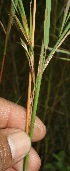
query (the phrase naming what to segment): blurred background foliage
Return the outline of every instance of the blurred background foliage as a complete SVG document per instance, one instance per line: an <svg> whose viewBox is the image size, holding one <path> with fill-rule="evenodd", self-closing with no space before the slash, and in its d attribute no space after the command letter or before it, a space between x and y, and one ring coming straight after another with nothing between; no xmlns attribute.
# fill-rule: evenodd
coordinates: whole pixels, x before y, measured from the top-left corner
<svg viewBox="0 0 70 171"><path fill-rule="evenodd" d="M60 60L60 57L69 58L69 56L65 54L60 53L56 53L44 73L40 92L38 108L37 112L37 116L43 121L47 128L47 134L44 139L40 142L33 144L35 148L40 156L42 161L41 171L70 171L70 62L64 60ZM0 96L7 99L17 103L25 107L26 107L27 101L28 78L29 69L28 64L28 62L23 48L21 47L19 37L20 39L20 31L19 33L16 27L13 22L8 42L7 52L5 57L5 61L3 71L2 78L0 86ZM66 4L67 0L52 0L51 22L50 35L50 40L49 47L53 47L58 39L58 38L60 31L64 13L64 11ZM38 59L39 61L40 47L42 42L43 32L44 11L45 9L45 0L38 0L37 3L36 25L35 40L35 65L36 71L37 73ZM1 0L0 3L0 20L6 30L7 28L10 9L10 1L6 0ZM6 35L5 34L0 24L0 69L1 69L3 57L5 40ZM70 51L70 47L69 36L62 45L61 48L65 50ZM29 7L30 1L23 0L24 4L24 5L27 16L28 21L29 23ZM47 53L48 55L49 53L49 49Z"/></svg>

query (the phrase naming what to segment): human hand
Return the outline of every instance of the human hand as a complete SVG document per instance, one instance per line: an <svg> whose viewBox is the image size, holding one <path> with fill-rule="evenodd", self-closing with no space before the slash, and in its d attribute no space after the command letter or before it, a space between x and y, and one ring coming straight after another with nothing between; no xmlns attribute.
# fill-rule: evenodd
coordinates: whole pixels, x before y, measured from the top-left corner
<svg viewBox="0 0 70 171"><path fill-rule="evenodd" d="M40 167L41 163L41 161L38 155L35 150L31 147L31 144L29 136L25 133L26 113L26 110L22 107L14 103L8 101L4 99L0 98L0 171L23 171L23 159L29 151L29 156L28 167L27 171L38 171ZM46 129L44 125L38 117L37 116L35 122L34 127L34 131L32 141L35 142L40 140L44 137L46 133Z"/></svg>

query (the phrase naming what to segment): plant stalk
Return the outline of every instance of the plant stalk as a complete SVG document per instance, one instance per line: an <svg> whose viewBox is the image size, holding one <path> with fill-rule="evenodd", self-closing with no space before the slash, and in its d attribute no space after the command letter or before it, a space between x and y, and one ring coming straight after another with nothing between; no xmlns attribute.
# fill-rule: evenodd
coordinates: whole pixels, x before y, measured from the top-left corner
<svg viewBox="0 0 70 171"><path fill-rule="evenodd" d="M39 95L41 83L42 77L42 71L38 77L37 75L37 82L36 80L37 83L35 96L34 101L33 109L31 123L30 132L29 134L31 141L32 139L34 127L34 125L36 114L37 108ZM28 153L24 160L24 171L27 171L28 161L29 155Z"/></svg>

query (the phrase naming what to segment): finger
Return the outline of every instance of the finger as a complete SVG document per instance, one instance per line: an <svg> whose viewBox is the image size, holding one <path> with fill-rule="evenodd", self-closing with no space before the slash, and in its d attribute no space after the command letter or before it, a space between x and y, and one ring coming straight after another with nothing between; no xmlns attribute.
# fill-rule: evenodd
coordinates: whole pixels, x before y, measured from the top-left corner
<svg viewBox="0 0 70 171"><path fill-rule="evenodd" d="M41 161L39 156L36 151L32 148L31 149L29 154L29 158L28 167L27 171L38 171L39 170L41 165Z"/></svg>
<svg viewBox="0 0 70 171"><path fill-rule="evenodd" d="M22 159L23 159L24 156L29 152L31 145L30 139L27 134L22 131L18 129L7 129L9 128L0 130L0 171L4 171L10 167L12 167L14 164Z"/></svg>
<svg viewBox="0 0 70 171"><path fill-rule="evenodd" d="M21 106L16 104L12 102L10 102L4 99L0 98L0 128L4 128L8 127L13 128L18 128L24 130L25 130L26 114L26 110L22 107ZM33 141L38 141L40 140L45 136L46 132L46 128L45 126L37 116L36 119L34 127Z"/></svg>
<svg viewBox="0 0 70 171"><path fill-rule="evenodd" d="M13 170L14 169L18 171L23 171L23 159L17 163L13 166Z"/></svg>
<svg viewBox="0 0 70 171"><path fill-rule="evenodd" d="M32 141L34 142L39 141L44 138L44 137L46 134L46 128L42 121L37 117L36 118L34 126L34 129Z"/></svg>
<svg viewBox="0 0 70 171"><path fill-rule="evenodd" d="M17 171L15 169L11 168L10 168L5 171Z"/></svg>
<svg viewBox="0 0 70 171"><path fill-rule="evenodd" d="M39 170L41 165L41 161L39 156L36 151L32 148L31 147L29 154L29 158L27 171L38 171ZM23 171L23 160L21 160L21 161L14 165L13 168L18 171L21 171L19 170Z"/></svg>
<svg viewBox="0 0 70 171"><path fill-rule="evenodd" d="M17 128L25 130L23 129L25 129L25 125L26 113L25 109L19 105L16 104L12 102L6 100L2 98L0 98L0 128L4 128L8 127L13 128L11 127L15 128L16 127Z"/></svg>

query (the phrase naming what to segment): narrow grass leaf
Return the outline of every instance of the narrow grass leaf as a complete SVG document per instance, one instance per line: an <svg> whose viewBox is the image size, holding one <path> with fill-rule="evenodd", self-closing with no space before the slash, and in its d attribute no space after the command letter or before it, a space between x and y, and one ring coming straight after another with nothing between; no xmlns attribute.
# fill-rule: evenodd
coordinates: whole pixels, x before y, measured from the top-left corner
<svg viewBox="0 0 70 171"><path fill-rule="evenodd" d="M42 70L44 62L44 43L42 41L41 52L39 61L38 70L38 76L42 71ZM37 83L36 82L36 84L37 84Z"/></svg>
<svg viewBox="0 0 70 171"><path fill-rule="evenodd" d="M28 53L28 49L26 44L20 37L21 43L21 44L24 48L27 53Z"/></svg>
<svg viewBox="0 0 70 171"><path fill-rule="evenodd" d="M28 50L26 43L20 38L21 44L21 45L24 49L26 53L27 58L29 62L29 65L31 61L31 57Z"/></svg>
<svg viewBox="0 0 70 171"><path fill-rule="evenodd" d="M6 31L2 22L0 20L0 24L5 34L6 34Z"/></svg>
<svg viewBox="0 0 70 171"><path fill-rule="evenodd" d="M25 17L25 12L24 7L22 1L23 0L19 0L19 5L21 9L23 17L24 15Z"/></svg>
<svg viewBox="0 0 70 171"><path fill-rule="evenodd" d="M13 5L17 13L20 14L22 20L22 24L26 33L26 34L29 40L29 30L26 16L24 8L22 1L23 0L18 0L18 10L15 2L15 0L12 0Z"/></svg>
<svg viewBox="0 0 70 171"><path fill-rule="evenodd" d="M22 22L24 28L28 38L29 38L29 31L28 24L25 12L24 7L22 1L23 0L19 0L19 3L18 8L21 16Z"/></svg>
<svg viewBox="0 0 70 171"><path fill-rule="evenodd" d="M8 42L9 37L12 25L13 21L13 17L15 13L15 10L11 1L10 16L9 14L8 24L7 28L5 41L4 50L3 56L1 69L0 78L0 82L1 84L3 70L4 68L5 58L7 50ZM17 7L18 1L18 0L15 0L15 1Z"/></svg>
<svg viewBox="0 0 70 171"><path fill-rule="evenodd" d="M46 0L46 5L45 14L44 27L44 44L45 48L47 48L49 43L49 38L50 24L50 19L51 5L51 0Z"/></svg>
<svg viewBox="0 0 70 171"><path fill-rule="evenodd" d="M24 49L26 54L26 56L28 60L30 68L31 71L33 66L31 55L30 51L29 52L26 44L20 37L21 45ZM28 49L30 50L30 48Z"/></svg>
<svg viewBox="0 0 70 171"><path fill-rule="evenodd" d="M57 49L56 51L57 53L61 53L65 54L70 55L70 52L66 50L62 49ZM48 46L48 50L50 51L54 48L49 47Z"/></svg>
<svg viewBox="0 0 70 171"><path fill-rule="evenodd" d="M57 59L59 59L70 62L70 59L68 58L64 58L60 57L58 58L57 56Z"/></svg>
<svg viewBox="0 0 70 171"><path fill-rule="evenodd" d="M65 25L67 23L70 17L70 13L69 13L66 20Z"/></svg>
<svg viewBox="0 0 70 171"><path fill-rule="evenodd" d="M14 18L18 27L21 31L25 38L28 43L29 45L30 43L27 36L25 31L21 23L16 15L14 15Z"/></svg>
<svg viewBox="0 0 70 171"><path fill-rule="evenodd" d="M62 25L60 33L61 36L62 32L67 20L66 19L69 11L70 5L70 0L68 0L66 6L64 13L64 15ZM68 18L70 15L70 13L69 15Z"/></svg>
<svg viewBox="0 0 70 171"><path fill-rule="evenodd" d="M69 22L68 26L67 26L62 34L59 39L50 53L47 59L46 60L46 61L43 71L45 70L53 56L56 51L66 38L70 33L70 24Z"/></svg>
<svg viewBox="0 0 70 171"><path fill-rule="evenodd" d="M18 1L19 0L11 0L15 11L18 13L17 7Z"/></svg>

